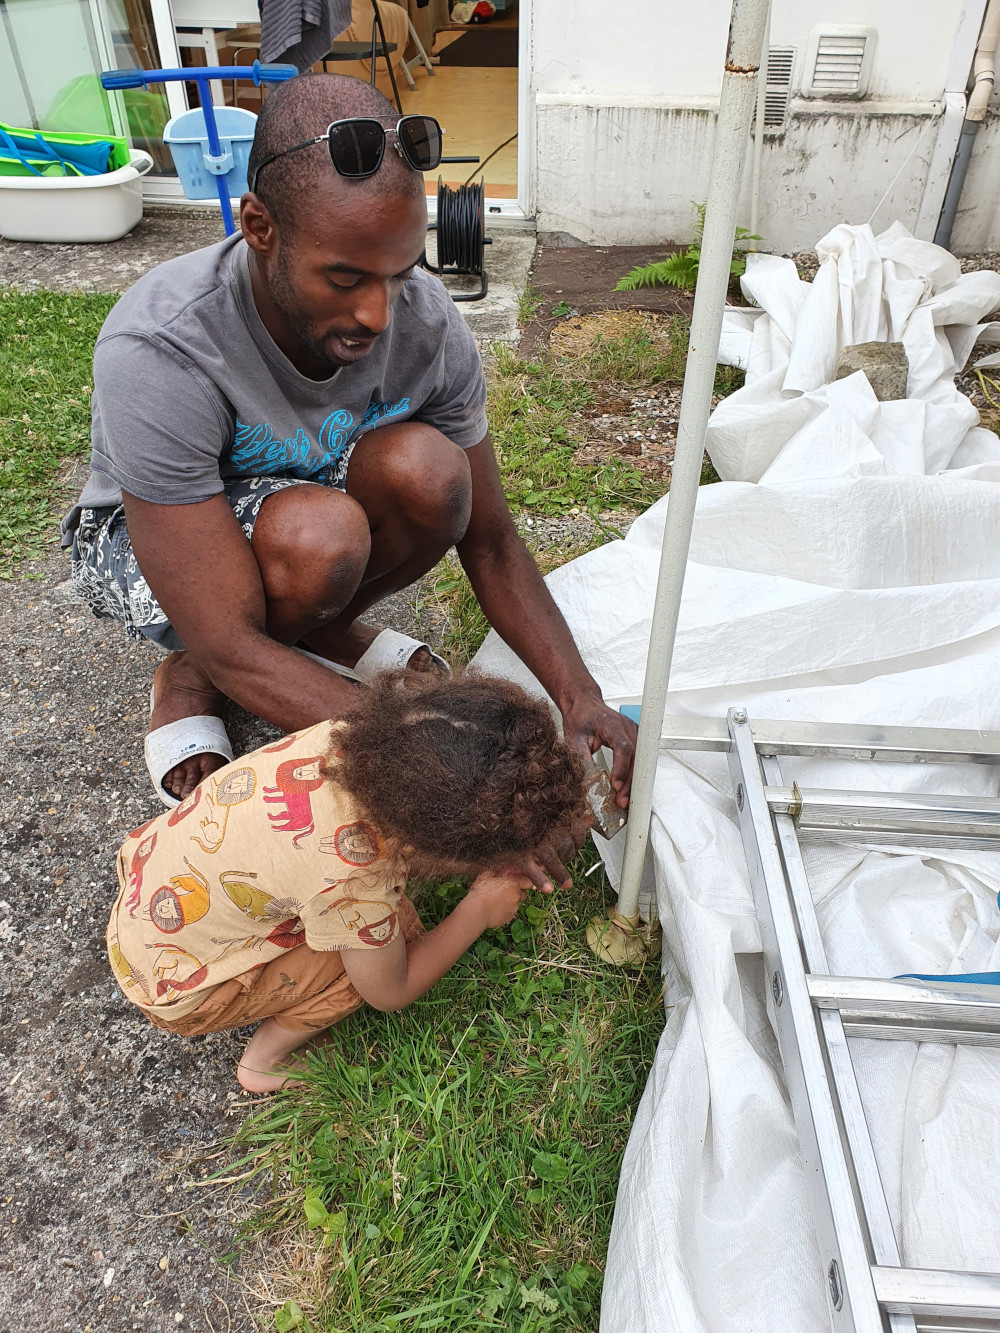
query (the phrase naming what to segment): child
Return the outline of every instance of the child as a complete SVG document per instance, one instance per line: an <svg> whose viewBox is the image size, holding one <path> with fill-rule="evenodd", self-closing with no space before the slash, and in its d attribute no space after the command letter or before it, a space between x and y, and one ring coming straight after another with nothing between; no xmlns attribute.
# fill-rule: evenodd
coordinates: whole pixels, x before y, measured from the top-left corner
<svg viewBox="0 0 1000 1333"><path fill-rule="evenodd" d="M212 772L180 805L131 833L118 854L119 893L106 936L113 970L126 995L161 1029L194 1036L261 1021L240 1059L236 1078L250 1092L274 1091L288 1081L291 1053L366 1001L381 1010L401 1009L429 990L485 930L510 922L532 882L510 862L579 831L587 821L583 762L560 741L548 707L509 682L471 673L449 678L399 671L378 676L345 719L313 725ZM475 877L465 898L428 934L404 892L409 873Z"/></svg>

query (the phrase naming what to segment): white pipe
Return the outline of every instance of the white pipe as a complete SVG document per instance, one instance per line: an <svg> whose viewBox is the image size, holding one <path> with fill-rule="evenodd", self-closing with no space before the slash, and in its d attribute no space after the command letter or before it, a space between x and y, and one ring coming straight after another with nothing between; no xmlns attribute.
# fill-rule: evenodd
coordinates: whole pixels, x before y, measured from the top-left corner
<svg viewBox="0 0 1000 1333"><path fill-rule="evenodd" d="M747 242L747 250L757 251L757 240L751 239L759 234L759 206L764 140L771 17L771 4L768 3L762 46L760 69L758 79L754 132L749 232L752 238Z"/></svg>
<svg viewBox="0 0 1000 1333"><path fill-rule="evenodd" d="M687 559L701 473L706 427L711 407L723 314L729 282L737 213L752 120L768 0L733 0L729 40L717 121L711 173L667 513L649 642L618 907L621 916L637 919L639 889L648 836L659 742Z"/></svg>
<svg viewBox="0 0 1000 1333"><path fill-rule="evenodd" d="M972 70L973 88L968 101L965 120L980 122L984 121L995 78L995 62L997 49L1000 44L1000 0L990 0L977 47Z"/></svg>

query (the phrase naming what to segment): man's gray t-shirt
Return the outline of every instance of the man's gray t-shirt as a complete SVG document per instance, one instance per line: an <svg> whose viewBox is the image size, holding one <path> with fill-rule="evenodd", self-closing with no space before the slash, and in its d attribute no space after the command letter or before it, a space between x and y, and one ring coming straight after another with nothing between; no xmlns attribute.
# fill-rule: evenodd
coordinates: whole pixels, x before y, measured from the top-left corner
<svg viewBox="0 0 1000 1333"><path fill-rule="evenodd" d="M486 434L484 375L474 339L438 278L417 267L393 305L391 323L366 356L319 382L300 374L268 335L253 302L246 242L239 236L161 265L138 281L119 301L105 323L95 346L91 473L78 503L62 523L66 545L79 521L79 509L118 506L122 490L145 500L166 505L200 502L224 490L224 481L255 476L290 476L332 485L343 477L347 457L360 436L382 424L412 420L432 425L463 449L477 444Z"/></svg>

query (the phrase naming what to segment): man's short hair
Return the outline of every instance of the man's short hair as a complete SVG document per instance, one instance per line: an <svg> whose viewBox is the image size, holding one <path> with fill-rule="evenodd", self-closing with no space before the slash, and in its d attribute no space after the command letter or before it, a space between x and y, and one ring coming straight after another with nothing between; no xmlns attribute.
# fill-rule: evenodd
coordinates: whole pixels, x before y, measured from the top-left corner
<svg viewBox="0 0 1000 1333"><path fill-rule="evenodd" d="M277 86L264 100L259 114L248 166L248 179L252 179L260 162L307 139L323 134L331 122L351 117L364 117L377 120L386 128L394 127L399 116L394 106L375 88L355 78L341 75L302 75ZM325 142L281 157L263 168L254 192L280 225L291 225L300 206L336 174ZM389 142L379 170L371 177L349 183L356 189L376 197L396 196L406 198L424 197L425 191L423 176L404 163Z"/></svg>

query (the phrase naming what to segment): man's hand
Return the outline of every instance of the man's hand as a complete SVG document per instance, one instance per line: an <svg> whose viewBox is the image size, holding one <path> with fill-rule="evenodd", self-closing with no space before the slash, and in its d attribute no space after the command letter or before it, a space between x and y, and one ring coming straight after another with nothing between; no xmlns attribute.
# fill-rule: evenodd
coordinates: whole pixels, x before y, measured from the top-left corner
<svg viewBox="0 0 1000 1333"><path fill-rule="evenodd" d="M572 748L589 757L603 745L612 750L613 758L610 783L616 792L618 808L625 809L629 803L637 730L635 723L620 713L608 707L600 695L586 697L568 706L563 713L564 739Z"/></svg>
<svg viewBox="0 0 1000 1333"><path fill-rule="evenodd" d="M534 561L516 530L504 494L489 437L467 451L472 477L472 515L465 535L456 548L478 599L491 625L537 678L562 712L565 738L578 752L590 755L603 744L613 751L612 783L620 809L628 806L636 735L634 724L604 704L597 684L586 668L562 615L551 596ZM573 852L552 848L553 855L537 856L561 884L566 876L560 859L571 859Z"/></svg>
<svg viewBox="0 0 1000 1333"><path fill-rule="evenodd" d="M521 904L525 899L527 890L534 886L532 878L516 869L498 872L483 872L472 882L465 900L480 913L484 928L496 929L507 925L516 915Z"/></svg>

